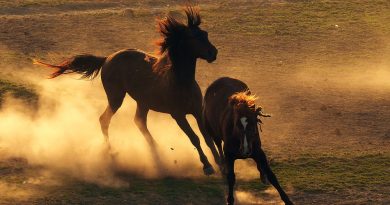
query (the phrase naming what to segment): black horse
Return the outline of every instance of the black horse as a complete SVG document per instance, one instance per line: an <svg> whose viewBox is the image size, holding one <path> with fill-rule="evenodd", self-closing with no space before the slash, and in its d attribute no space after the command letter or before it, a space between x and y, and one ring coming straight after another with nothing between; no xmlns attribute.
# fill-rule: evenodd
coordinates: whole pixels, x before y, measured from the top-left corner
<svg viewBox="0 0 390 205"><path fill-rule="evenodd" d="M218 51L208 38L208 33L200 28L201 20L198 8L189 6L185 10L187 17L187 25L170 16L158 21L158 30L162 37L157 43L160 54L156 56L136 49L128 49L119 51L108 56L102 57L91 55L78 55L58 65L54 65L38 61L34 63L57 69L51 76L52 78L69 73L78 73L88 79L93 79L101 72L101 80L108 99L107 107L100 117L101 130L107 142L109 141L108 129L113 116L121 106L126 94L132 97L137 103L137 107L134 121L151 147L154 158L158 158L154 139L147 127L147 117L149 110L170 114L176 121L179 126L188 136L192 144L196 147L206 175L213 174L214 170L200 146L200 141L186 119L186 114L193 114L199 125L200 130L204 135L205 131L201 125L202 99L201 91L195 78L196 65L197 59L203 59L210 63L216 60ZM213 154L218 155L210 137L204 136Z"/></svg>
<svg viewBox="0 0 390 205"><path fill-rule="evenodd" d="M217 80L208 87L204 98L203 115L203 119L206 130L213 139L218 149L220 157L224 163L225 167L223 171L226 175L229 187L227 202L230 205L234 204L233 190L235 182L234 163L236 159L253 158L257 164L257 167L262 177L267 178L270 183L276 188L285 204L293 204L280 185L276 177L270 168L265 154L261 148L261 144L260 135L257 124L261 122L260 117L270 117L270 115L262 114L262 107L256 107L255 102L256 97L250 93L248 86L243 81L231 78L225 77ZM222 151L222 140L224 144Z"/></svg>

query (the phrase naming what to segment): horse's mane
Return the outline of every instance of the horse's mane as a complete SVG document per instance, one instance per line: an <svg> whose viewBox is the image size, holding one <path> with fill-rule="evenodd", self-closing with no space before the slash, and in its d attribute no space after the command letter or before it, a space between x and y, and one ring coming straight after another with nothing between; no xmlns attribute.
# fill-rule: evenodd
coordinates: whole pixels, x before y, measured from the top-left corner
<svg viewBox="0 0 390 205"><path fill-rule="evenodd" d="M229 97L229 101L235 105L240 106L240 105L244 105L250 108L255 108L255 101L257 98L257 96L253 94L251 94L249 90L245 90L247 91L238 92Z"/></svg>
<svg viewBox="0 0 390 205"><path fill-rule="evenodd" d="M162 73L171 68L172 63L179 52L177 47L181 40L187 35L186 32L188 28L192 27L196 27L200 25L201 19L199 13L199 11L196 7L188 6L184 9L187 16L187 25L179 21L173 17L169 15L162 19L158 20L157 25L158 31L162 37L155 43L158 47L158 51L157 53L159 56L157 60L153 66L153 70L158 73Z"/></svg>

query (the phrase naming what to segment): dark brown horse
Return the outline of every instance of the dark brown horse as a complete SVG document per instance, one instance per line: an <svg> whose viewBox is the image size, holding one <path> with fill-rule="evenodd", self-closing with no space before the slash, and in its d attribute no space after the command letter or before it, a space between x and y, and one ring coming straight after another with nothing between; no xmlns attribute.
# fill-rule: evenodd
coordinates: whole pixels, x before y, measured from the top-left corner
<svg viewBox="0 0 390 205"><path fill-rule="evenodd" d="M54 78L60 75L74 72L81 74L83 78L95 79L101 69L101 78L108 100L108 106L100 118L101 129L108 143L108 130L111 118L122 104L126 93L137 102L137 107L134 121L153 150L155 146L155 142L147 127L147 115L149 110L170 114L176 121L180 128L184 131L198 151L203 167L204 173L208 175L215 172L201 148L199 139L186 120L186 114L192 114L197 121L201 132L205 134L201 121L202 93L195 79L196 62L198 58L206 60L210 63L216 60L218 50L209 42L208 33L200 28L201 20L198 9L188 6L185 10L188 22L184 24L170 16L158 21L159 32L162 37L158 43L160 54L156 56L134 49L121 50L106 57L101 57L90 55L78 55L58 65L53 65L37 61L36 63L58 69L50 76ZM218 154L210 137L205 137L207 143L212 150L213 154Z"/></svg>
<svg viewBox="0 0 390 205"><path fill-rule="evenodd" d="M270 117L262 113L261 107L256 107L255 102L256 97L250 94L248 86L243 82L239 80L225 77L217 80L210 85L207 90L204 99L203 115L205 127L208 133L213 139L218 149L220 156L226 167L224 172L227 178L229 189L227 201L229 205L234 204L233 191L235 182L234 163L236 159L253 158L257 164L257 167L261 175L265 178L276 188L285 204L293 204L280 185L276 177L270 168L268 164L266 156L261 147L260 135L257 124L261 122L260 117ZM225 143L222 150L222 140Z"/></svg>

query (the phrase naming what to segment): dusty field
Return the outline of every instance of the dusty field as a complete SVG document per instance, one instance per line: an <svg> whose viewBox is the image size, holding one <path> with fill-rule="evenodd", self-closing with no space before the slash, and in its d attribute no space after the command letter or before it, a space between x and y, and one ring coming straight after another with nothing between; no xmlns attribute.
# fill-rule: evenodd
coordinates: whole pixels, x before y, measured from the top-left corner
<svg viewBox="0 0 390 205"><path fill-rule="evenodd" d="M219 50L219 56L214 64L198 61L197 78L203 90L215 79L224 76L235 77L247 82L252 90L260 96L259 102L273 117L264 121L262 137L263 147L271 160L271 166L292 199L297 204L390 204L390 1L384 0L259 1L241 0L237 1L200 1L204 23L203 28L209 32L210 39ZM174 121L162 114L153 113L149 125L167 160L168 174L158 177L155 172L145 171L154 168L145 152L143 140L132 123L134 103L128 98L116 117L111 128L113 146L118 148L118 163L113 165L100 153L102 140L97 118L104 109L106 100L98 78L91 82L77 81L75 76L66 76L54 81L44 79L50 71L31 65L33 57L55 63L75 54L84 53L107 55L124 48L137 48L151 52L155 49L152 41L159 36L155 33L155 19L171 11L172 15L180 16L179 0L159 3L149 0L123 2L114 0L98 1L26 0L12 2L0 1L0 101L2 105L0 115L0 204L224 204L226 192L224 182L218 175L211 177L202 176L200 163L188 140L175 125ZM251 161L244 161L238 166L237 196L241 204L281 204L272 187L261 185Z"/></svg>

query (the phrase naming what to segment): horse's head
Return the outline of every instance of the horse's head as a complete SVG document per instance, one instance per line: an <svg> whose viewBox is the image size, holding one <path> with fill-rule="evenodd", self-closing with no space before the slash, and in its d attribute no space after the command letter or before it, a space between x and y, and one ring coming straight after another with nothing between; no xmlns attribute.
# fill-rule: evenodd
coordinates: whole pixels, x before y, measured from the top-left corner
<svg viewBox="0 0 390 205"><path fill-rule="evenodd" d="M208 33L200 28L201 20L198 10L193 8L194 7L188 7L185 11L187 16L187 20L188 34L186 42L188 49L191 50L193 56L197 58L200 58L206 60L210 63L216 60L218 51L214 45L212 45L208 38Z"/></svg>
<svg viewBox="0 0 390 205"><path fill-rule="evenodd" d="M256 97L255 95L251 95L249 91L243 91L245 92L240 92L233 95L229 98L230 105L232 106L233 136L240 142L239 147L240 154L244 157L249 157L252 153L254 145L261 145L259 130L257 125L261 122L259 118L260 116L264 116L269 117L269 115L263 115L261 107L256 107L255 103Z"/></svg>
<svg viewBox="0 0 390 205"><path fill-rule="evenodd" d="M194 59L199 58L206 60L210 63L216 60L218 51L215 46L211 44L208 38L208 33L200 28L201 20L198 9L190 6L185 9L187 17L187 25L184 24L178 21L173 17L169 16L163 19L158 22L159 31L163 38L157 43L160 47L160 53L162 54L167 51L170 53L170 59L177 57L184 55Z"/></svg>

